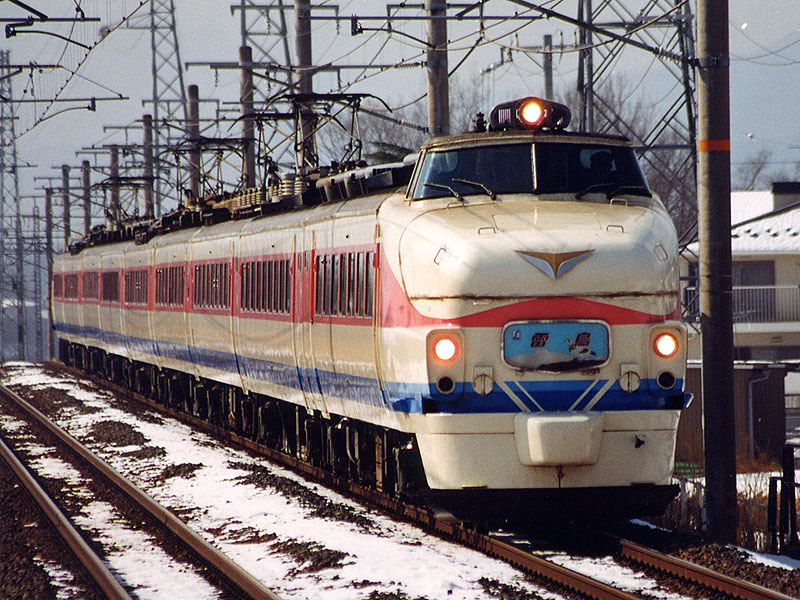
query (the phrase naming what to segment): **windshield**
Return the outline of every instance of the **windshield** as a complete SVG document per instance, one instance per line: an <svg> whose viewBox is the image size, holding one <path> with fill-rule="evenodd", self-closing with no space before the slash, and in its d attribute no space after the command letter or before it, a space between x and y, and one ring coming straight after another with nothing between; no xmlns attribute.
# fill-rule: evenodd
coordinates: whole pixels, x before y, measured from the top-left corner
<svg viewBox="0 0 800 600"><path fill-rule="evenodd" d="M530 193L533 188L531 149L531 143L518 144L494 145L430 152L426 153L413 194L414 198L431 198L454 195L447 186L462 195L480 193L486 193L475 184L483 185L494 193Z"/></svg>
<svg viewBox="0 0 800 600"><path fill-rule="evenodd" d="M496 194L519 193L570 193L577 199L592 193L604 193L608 198L625 193L646 196L650 194L632 148L612 145L556 142L538 142L494 145L430 151L425 154L412 194L413 198L420 199L473 194L486 194L493 198Z"/></svg>
<svg viewBox="0 0 800 600"><path fill-rule="evenodd" d="M541 194L546 193L570 193L583 194L595 191L611 192L615 188L624 188L631 194L635 188L641 194L650 196L648 188L633 151L630 147L593 144L569 144L553 142L535 143L536 171L536 192Z"/></svg>

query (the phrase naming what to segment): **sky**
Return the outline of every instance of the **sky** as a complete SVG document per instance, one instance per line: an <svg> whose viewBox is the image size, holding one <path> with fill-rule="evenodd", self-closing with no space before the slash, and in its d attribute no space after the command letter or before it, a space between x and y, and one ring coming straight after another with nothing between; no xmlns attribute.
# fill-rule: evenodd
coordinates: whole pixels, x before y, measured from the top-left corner
<svg viewBox="0 0 800 600"><path fill-rule="evenodd" d="M794 115L800 92L800 0L771 0L767 2L731 0L729 26L731 50L731 131L733 171L762 151L771 152L769 170L794 174L794 163L800 160L800 121ZM59 164L79 165L89 154L75 155L78 150L110 143L141 142L140 130L126 132L105 127L133 126L150 107L142 104L152 93L149 33L122 25L95 47L61 97L124 96L129 100L100 102L93 113L82 108L85 104L65 105L79 108L52 117L29 131L30 123L21 117L17 123L19 162L33 166L20 171L22 194L30 194L47 184L32 177L60 177ZM518 30L519 21L506 26L488 23L482 42L456 71L462 86L474 86L476 96L486 97L491 103L540 92L543 85L538 56L514 52L512 60L481 76L480 71L498 62L508 47L540 44L542 35L550 33L556 41L572 42L572 29L560 21L545 20ZM236 61L240 40L238 13L232 15L231 0L174 0L182 63ZM386 63L422 60L420 43L407 37L370 31L352 38L348 19L336 26L332 20L312 22L314 62L339 64ZM377 94L391 106L398 107L426 93L425 71L418 67L370 75L348 90ZM652 55L630 48L614 65L615 72L645 84L636 86L636 92L654 103L668 92L652 67ZM12 63L58 61L64 42L51 37L21 33L0 43L0 49L10 49ZM238 98L238 74L234 71L215 72L207 67L192 65L184 70L185 83L199 85L201 98L214 97L230 104ZM140 4L137 0L82 0L87 16L98 15L103 22L79 26L87 43L103 27L114 27L122 14L133 12ZM465 56L476 40L474 21L449 26L450 69ZM344 0L335 4L341 16L386 14L385 3L366 0ZM574 53L554 60L556 93L565 93L575 82ZM72 15L74 0L30 1L31 6L46 6L51 15ZM396 22L394 27L416 38L426 37L422 21ZM509 14L513 5L503 0L492 0L486 4L485 14ZM315 91L326 92L339 84L332 74L315 77ZM567 14L575 14L576 0L565 0L542 3ZM20 15L20 8L7 1L0 3L0 18ZM24 90L30 96L30 84L24 75L13 80L15 98ZM341 74L341 83L351 82L360 72L349 69ZM629 0L623 4L633 15L644 0ZM142 24L149 8L145 4L131 22ZM212 117L210 106L201 107L201 117ZM82 53L80 48L70 47L66 57ZM379 26L375 21L361 21L365 28ZM38 98L51 91L42 83ZM332 10L324 9L313 14L331 16ZM228 130L220 134L235 135L239 132ZM335 5L317 0L314 4Z"/></svg>

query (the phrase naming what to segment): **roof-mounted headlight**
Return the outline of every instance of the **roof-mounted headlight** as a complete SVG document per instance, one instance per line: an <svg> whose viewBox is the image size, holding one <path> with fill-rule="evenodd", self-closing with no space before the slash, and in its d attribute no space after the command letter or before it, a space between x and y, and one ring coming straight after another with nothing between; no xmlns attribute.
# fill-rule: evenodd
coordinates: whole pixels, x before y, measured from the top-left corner
<svg viewBox="0 0 800 600"><path fill-rule="evenodd" d="M568 126L571 119L571 113L565 105L558 103L534 97L529 97L499 104L492 109L489 119L491 130L516 129L562 129Z"/></svg>

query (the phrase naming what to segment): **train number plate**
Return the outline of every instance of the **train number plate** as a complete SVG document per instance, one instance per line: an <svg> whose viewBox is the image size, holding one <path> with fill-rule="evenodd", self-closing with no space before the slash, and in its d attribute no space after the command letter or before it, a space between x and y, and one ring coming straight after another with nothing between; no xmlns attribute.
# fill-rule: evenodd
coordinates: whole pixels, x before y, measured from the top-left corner
<svg viewBox="0 0 800 600"><path fill-rule="evenodd" d="M510 323L504 330L503 339L503 352L505 361L513 367L528 370L557 371L567 371L585 369L600 365L606 362L609 356L609 336L607 327L603 323L591 322L547 322Z"/></svg>

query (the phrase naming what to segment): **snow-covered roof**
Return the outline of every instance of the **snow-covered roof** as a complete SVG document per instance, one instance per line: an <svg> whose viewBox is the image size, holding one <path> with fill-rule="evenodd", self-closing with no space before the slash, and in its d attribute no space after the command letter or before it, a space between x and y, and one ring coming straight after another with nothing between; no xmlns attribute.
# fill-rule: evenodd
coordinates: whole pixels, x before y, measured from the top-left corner
<svg viewBox="0 0 800 600"><path fill-rule="evenodd" d="M731 232L732 254L753 253L800 253L800 202L783 208L739 223L733 226Z"/></svg>
<svg viewBox="0 0 800 600"><path fill-rule="evenodd" d="M800 254L800 202L734 224L731 229L731 246L732 254ZM697 240L688 245L688 251L696 254L699 250Z"/></svg>

